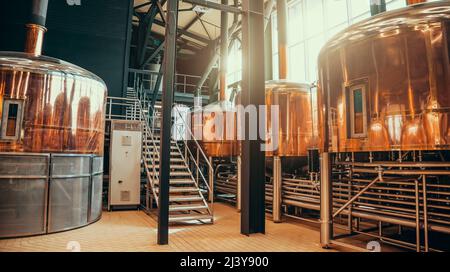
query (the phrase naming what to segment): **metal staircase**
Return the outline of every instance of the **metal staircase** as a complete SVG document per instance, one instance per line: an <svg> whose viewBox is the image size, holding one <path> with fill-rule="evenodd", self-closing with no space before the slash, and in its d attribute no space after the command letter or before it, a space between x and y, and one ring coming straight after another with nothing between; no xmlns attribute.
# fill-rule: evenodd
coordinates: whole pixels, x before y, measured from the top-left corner
<svg viewBox="0 0 450 272"><path fill-rule="evenodd" d="M213 200L209 206L204 195L211 195L212 191L201 171L196 169L196 178L191 171L191 165L194 168L199 168L198 157L196 162L186 140L179 142L172 139L171 144L169 203L169 223L188 223L192 222L213 223ZM134 101L126 110L128 116L135 117L130 119L142 120L143 126L142 161L147 180L146 189L146 208L150 211L153 200L158 206L159 188L159 164L160 138L159 134L160 128L160 112L156 106L152 117L148 116L149 110L149 103L141 99L139 93L133 89L128 89L127 94L127 100Z"/></svg>

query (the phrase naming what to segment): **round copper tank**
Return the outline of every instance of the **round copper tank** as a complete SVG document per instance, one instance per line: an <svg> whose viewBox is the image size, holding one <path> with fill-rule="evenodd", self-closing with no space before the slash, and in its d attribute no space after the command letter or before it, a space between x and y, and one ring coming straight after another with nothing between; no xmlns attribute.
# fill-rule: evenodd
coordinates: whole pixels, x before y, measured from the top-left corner
<svg viewBox="0 0 450 272"><path fill-rule="evenodd" d="M450 135L449 119L450 105L450 5L446 2L420 4L375 16L350 27L332 38L323 48L319 56L319 83L318 92L320 144L321 149L332 152L384 151L393 150L440 150L449 149Z"/></svg>
<svg viewBox="0 0 450 272"><path fill-rule="evenodd" d="M268 138L267 142L269 149L275 151L267 151L266 156L294 157L307 156L307 149L315 146L314 135L313 118L314 112L310 85L290 82L285 80L279 81L271 81L266 83L266 104L268 110L267 117ZM223 157L240 155L240 146L237 133L237 108L230 102L224 101L212 104L203 108L203 118L200 111L192 113L192 130L198 140L202 136L200 143L207 156L214 157ZM278 129L277 136L278 141L274 141L272 130L277 128L272 128L271 111L271 106L278 105L279 112ZM240 106L240 93L238 93L235 99L236 104ZM222 125L223 129L217 129L217 123Z"/></svg>
<svg viewBox="0 0 450 272"><path fill-rule="evenodd" d="M269 136L268 142L270 148L273 152L267 151L266 156L295 157L300 157L307 156L308 149L315 146L314 137L313 115L315 113L312 101L311 85L296 83L284 80L278 81L270 81L266 83L266 105L268 109L267 120L267 126L269 129L269 135L271 134L272 125L271 106L279 106L278 135L278 148L276 148L277 142L273 140L273 137Z"/></svg>
<svg viewBox="0 0 450 272"><path fill-rule="evenodd" d="M2 118L0 144L0 152L61 153L88 154L103 155L104 123L104 108L107 90L105 83L97 76L75 65L53 58L13 52L0 52L0 114ZM11 114L4 112L6 104ZM15 105L12 111L11 103Z"/></svg>
<svg viewBox="0 0 450 272"><path fill-rule="evenodd" d="M237 122L236 115L237 117L236 109L232 103L227 101L221 101L205 106L201 110L195 111L191 114L192 131L205 153L209 157L224 157L239 156L239 144L237 140Z"/></svg>

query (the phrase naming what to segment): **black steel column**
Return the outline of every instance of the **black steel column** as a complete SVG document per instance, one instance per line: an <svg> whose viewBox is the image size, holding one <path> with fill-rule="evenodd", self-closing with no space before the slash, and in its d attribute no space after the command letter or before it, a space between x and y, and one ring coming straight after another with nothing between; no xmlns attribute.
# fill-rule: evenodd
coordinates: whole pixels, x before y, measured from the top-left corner
<svg viewBox="0 0 450 272"><path fill-rule="evenodd" d="M162 125L160 139L161 137L160 160L159 187L159 195L158 199L159 203L158 232L158 245L164 245L168 244L169 222L169 196L170 174L170 155L171 135L172 117L171 119L173 101L175 84L175 71L176 49L177 24L178 16L178 0L168 0L167 5L166 26L165 35L164 74L164 79L162 101Z"/></svg>
<svg viewBox="0 0 450 272"><path fill-rule="evenodd" d="M265 106L265 100L264 33L264 1L258 0L244 0L242 6L243 6L242 31L243 65L242 88L242 102L244 106L254 105L258 107L258 130L261 122L265 126L266 114L259 114L259 106ZM258 133L258 140L250 140L248 131L250 127L248 118L244 118L243 123L245 123L245 138L242 142L241 203L241 233L247 235L254 233L265 233L265 153L262 149L263 140L265 136Z"/></svg>

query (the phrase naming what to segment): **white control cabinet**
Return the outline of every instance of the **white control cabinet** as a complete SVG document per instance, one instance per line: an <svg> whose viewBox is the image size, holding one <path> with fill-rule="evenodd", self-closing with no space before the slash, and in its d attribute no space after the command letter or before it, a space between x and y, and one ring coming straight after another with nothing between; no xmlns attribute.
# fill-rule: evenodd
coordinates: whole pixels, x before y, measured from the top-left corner
<svg viewBox="0 0 450 272"><path fill-rule="evenodd" d="M141 163L142 141L142 136L141 123L138 121L133 121L113 120L111 126L110 162L109 197L108 208L123 206L131 207L140 205L140 177Z"/></svg>

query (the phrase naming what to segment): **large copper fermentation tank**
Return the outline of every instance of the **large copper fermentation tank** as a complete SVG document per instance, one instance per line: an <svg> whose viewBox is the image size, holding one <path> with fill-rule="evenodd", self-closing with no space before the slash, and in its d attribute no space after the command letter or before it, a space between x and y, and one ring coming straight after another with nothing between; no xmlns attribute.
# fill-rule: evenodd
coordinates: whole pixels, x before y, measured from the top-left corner
<svg viewBox="0 0 450 272"><path fill-rule="evenodd" d="M8 237L51 233L76 228L94 222L100 218L102 207L104 112L107 90L105 83L97 76L75 65L56 59L41 55L43 37L46 30L44 26L48 1L34 0L33 8L32 24L27 25L28 30L25 53L11 52L0 52L0 233L0 237Z"/></svg>
<svg viewBox="0 0 450 272"><path fill-rule="evenodd" d="M450 233L449 195L450 189L450 125L450 5L448 1L417 4L401 9L376 15L352 26L333 37L323 48L318 59L319 82L318 91L319 123L319 137L322 160L320 193L309 192L310 197L298 200L298 206L321 210L321 245L328 246L333 235L332 222L346 221L350 234L356 227L352 219L365 221L368 225L377 227L380 240L389 239L393 243L419 251L429 251L440 242L429 237L429 232ZM383 223L409 228L416 236L408 242L401 236L384 238Z"/></svg>
<svg viewBox="0 0 450 272"><path fill-rule="evenodd" d="M377 16L355 25L338 35L325 45L319 57L319 72L320 82L318 96L320 112L318 117L323 148L325 142L330 141L330 152L362 151L415 150L442 150L449 149L450 135L449 119L450 105L449 43L450 27L450 6L446 3L429 3L414 6ZM325 122L324 108L328 106L329 138L324 138Z"/></svg>

